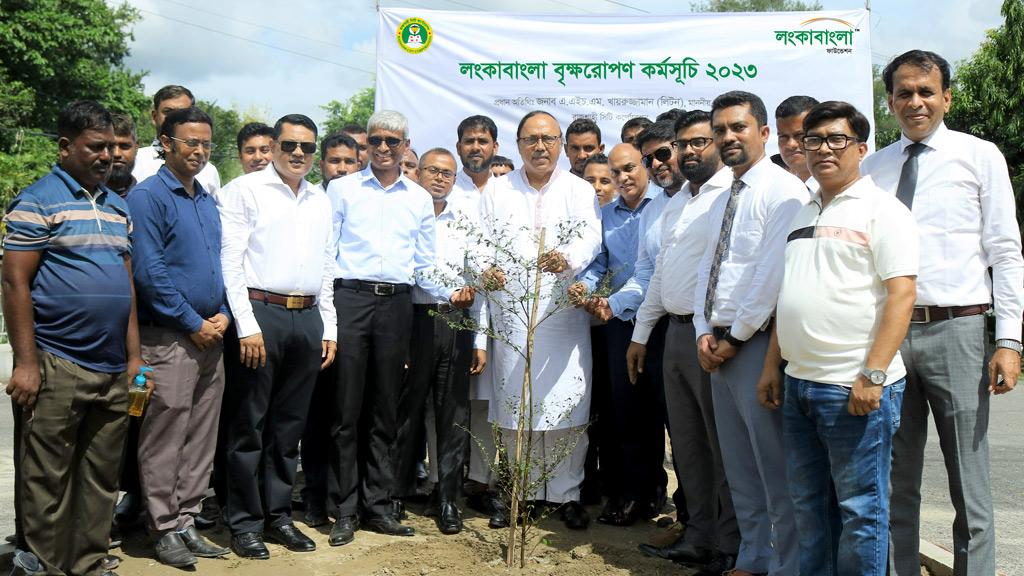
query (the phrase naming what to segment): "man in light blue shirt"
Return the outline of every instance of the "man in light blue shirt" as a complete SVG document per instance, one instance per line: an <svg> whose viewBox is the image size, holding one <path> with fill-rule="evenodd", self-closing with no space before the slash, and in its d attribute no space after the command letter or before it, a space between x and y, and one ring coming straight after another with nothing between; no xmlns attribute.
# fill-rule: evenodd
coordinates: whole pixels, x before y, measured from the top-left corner
<svg viewBox="0 0 1024 576"><path fill-rule="evenodd" d="M433 296L461 308L469 307L474 296L466 290L444 288L437 281L434 266L435 216L430 193L401 173L400 161L409 144L407 119L396 111L378 111L368 121L369 166L362 171L331 182L327 189L333 208L334 235L338 242L335 301L339 306L339 349L334 423L331 432L335 444L330 464L329 504L338 516L328 542L335 547L353 541L358 509L363 511L363 526L388 535L411 536L414 529L399 523L400 510L391 505L395 478L391 454L397 433L397 408L409 346L413 315L411 289L414 284ZM360 431L368 435L364 441L359 438ZM371 373L374 382L366 386Z"/></svg>

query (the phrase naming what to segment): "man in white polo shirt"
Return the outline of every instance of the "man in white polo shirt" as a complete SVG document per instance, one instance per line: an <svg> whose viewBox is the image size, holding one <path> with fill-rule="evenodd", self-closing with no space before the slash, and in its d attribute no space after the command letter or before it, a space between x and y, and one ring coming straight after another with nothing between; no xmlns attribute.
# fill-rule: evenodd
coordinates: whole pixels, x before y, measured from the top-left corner
<svg viewBox="0 0 1024 576"><path fill-rule="evenodd" d="M867 119L849 103L832 101L814 106L805 117L802 144L810 171L821 188L792 221L785 251L785 270L777 308L777 323L758 388L759 401L771 410L783 405L783 423L789 492L793 502L799 536L801 574L884 575L887 570L889 489L892 439L898 426L906 371L898 349L908 329L915 297L918 266L917 230L912 215L901 202L859 174L859 164L866 153L870 127ZM780 353L788 361L784 395L779 376Z"/></svg>

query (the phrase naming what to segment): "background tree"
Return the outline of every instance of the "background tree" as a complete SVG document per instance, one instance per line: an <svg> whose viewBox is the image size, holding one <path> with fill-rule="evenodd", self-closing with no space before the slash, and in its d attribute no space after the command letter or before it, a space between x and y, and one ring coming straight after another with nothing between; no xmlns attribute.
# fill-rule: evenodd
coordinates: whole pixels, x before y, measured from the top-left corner
<svg viewBox="0 0 1024 576"><path fill-rule="evenodd" d="M1002 26L989 32L986 39L970 58L959 63L953 78L953 96L951 110L945 119L949 127L993 142L1000 148L1008 163L1017 200L1018 223L1024 221L1022 194L1024 187L1024 75L1024 0L1005 0L1000 11L1005 19Z"/></svg>
<svg viewBox="0 0 1024 576"><path fill-rule="evenodd" d="M374 110L375 87L368 87L358 92L343 102L334 100L321 107L327 114L327 118L321 127L321 132L325 135L331 134L340 130L347 124L357 124L365 127Z"/></svg>

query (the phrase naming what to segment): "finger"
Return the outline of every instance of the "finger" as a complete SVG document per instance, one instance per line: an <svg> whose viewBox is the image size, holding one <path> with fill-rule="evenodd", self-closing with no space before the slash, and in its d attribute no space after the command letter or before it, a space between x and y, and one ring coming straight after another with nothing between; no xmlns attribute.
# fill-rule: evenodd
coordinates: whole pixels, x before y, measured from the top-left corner
<svg viewBox="0 0 1024 576"><path fill-rule="evenodd" d="M990 392L994 392L997 387L997 376L998 370L995 362L990 360L988 367L989 377L990 378L989 389Z"/></svg>
<svg viewBox="0 0 1024 576"><path fill-rule="evenodd" d="M265 367L266 363L266 355L265 346L261 343L259 346L259 367Z"/></svg>
<svg viewBox="0 0 1024 576"><path fill-rule="evenodd" d="M13 395L14 387L12 382L9 382L5 389L6 393L13 398Z"/></svg>

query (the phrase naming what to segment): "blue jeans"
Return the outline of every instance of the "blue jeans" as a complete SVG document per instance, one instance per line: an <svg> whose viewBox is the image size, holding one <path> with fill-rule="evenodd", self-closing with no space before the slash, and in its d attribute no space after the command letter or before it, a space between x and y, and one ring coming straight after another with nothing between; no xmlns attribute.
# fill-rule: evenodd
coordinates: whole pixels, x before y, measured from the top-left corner
<svg viewBox="0 0 1024 576"><path fill-rule="evenodd" d="M828 576L882 576L886 574L889 537L889 503L892 438L899 426L905 379L894 382L885 388L880 400L880 408L865 416L853 416L847 411L850 389L842 386L812 382L786 376L782 429L786 445L789 489L795 512L800 542L800 574Z"/></svg>

